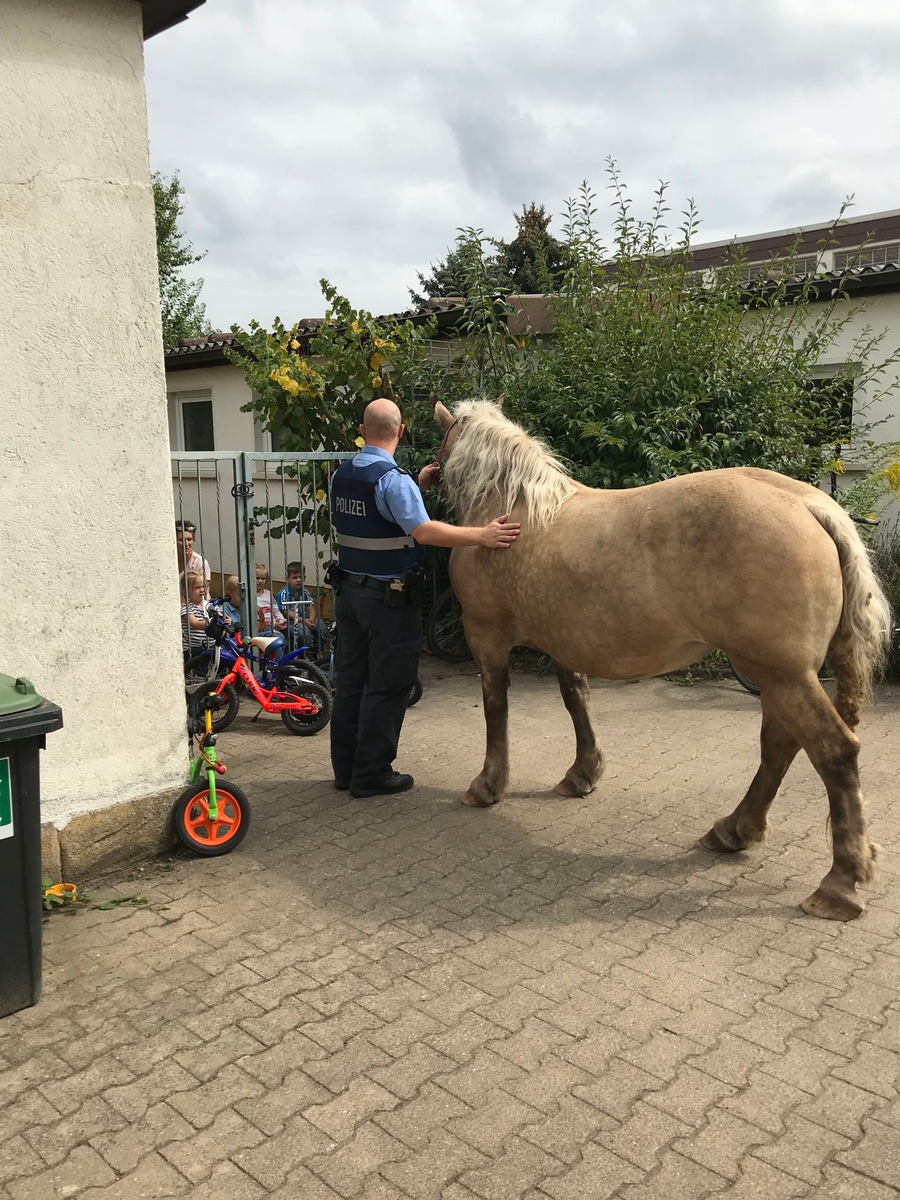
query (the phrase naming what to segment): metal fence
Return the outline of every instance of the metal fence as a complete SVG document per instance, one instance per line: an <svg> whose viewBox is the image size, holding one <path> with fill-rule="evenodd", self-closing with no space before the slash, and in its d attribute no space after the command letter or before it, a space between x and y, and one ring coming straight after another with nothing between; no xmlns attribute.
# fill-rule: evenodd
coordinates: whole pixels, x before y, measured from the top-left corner
<svg viewBox="0 0 900 1200"><path fill-rule="evenodd" d="M333 554L327 491L330 475L339 462L351 458L353 453L259 453L213 452L206 453L172 452L171 457L176 520L189 521L196 526L194 550L210 565L210 597L223 596L227 578L233 575L239 580L242 627L255 632L257 628L256 564L265 565L273 598L287 580L287 563L302 562L304 585L316 600L321 617L331 616L331 593L324 580L325 569Z"/></svg>

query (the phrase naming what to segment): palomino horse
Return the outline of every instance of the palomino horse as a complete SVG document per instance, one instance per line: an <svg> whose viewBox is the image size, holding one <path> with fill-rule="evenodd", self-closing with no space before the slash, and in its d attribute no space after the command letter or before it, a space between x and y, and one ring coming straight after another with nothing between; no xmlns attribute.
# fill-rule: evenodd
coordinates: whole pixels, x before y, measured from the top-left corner
<svg viewBox="0 0 900 1200"><path fill-rule="evenodd" d="M693 663L717 647L762 691L761 764L742 801L701 839L709 850L735 852L765 839L767 812L797 750L804 749L828 790L834 865L802 907L815 916L847 921L864 910L856 886L872 880L877 849L867 838L857 767L859 743L852 730L886 652L891 614L852 520L832 499L814 487L762 469L736 468L686 475L631 490L594 490L571 480L551 453L488 401L465 401L452 414L438 402L434 413L443 430L443 487L461 523L481 525L503 510L522 523L520 538L508 550L454 549L451 560L451 581L462 605L466 636L481 673L487 738L485 764L461 800L480 807L498 802L508 785L508 661L511 647L523 644L551 654L576 737L576 758L555 791L579 797L593 791L604 765L589 713L588 674L611 680L646 679ZM837 682L833 703L816 677L826 655ZM554 618L547 620L546 593L553 582Z"/></svg>

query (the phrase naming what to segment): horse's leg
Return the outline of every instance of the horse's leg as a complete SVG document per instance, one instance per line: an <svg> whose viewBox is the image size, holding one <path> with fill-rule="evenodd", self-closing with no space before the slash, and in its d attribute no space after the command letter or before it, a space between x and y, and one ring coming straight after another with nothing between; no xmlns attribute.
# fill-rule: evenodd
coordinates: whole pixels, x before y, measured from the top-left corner
<svg viewBox="0 0 900 1200"><path fill-rule="evenodd" d="M572 720L576 737L576 759L554 791L563 796L585 796L593 790L603 771L602 753L598 745L589 710L590 687L586 675L570 671L554 662L561 694Z"/></svg>
<svg viewBox="0 0 900 1200"><path fill-rule="evenodd" d="M507 787L509 777L508 726L509 651L493 647L483 652L471 645L482 679L483 704L486 729L486 754L482 771L471 782L461 800L463 804L471 806L489 806L500 800Z"/></svg>
<svg viewBox="0 0 900 1200"><path fill-rule="evenodd" d="M859 740L842 719L817 681L801 696L778 697L786 702L780 714L786 724L789 719L793 730L828 790L833 859L831 868L815 891L800 904L805 912L822 918L846 921L859 916L866 906L857 893L857 885L869 883L875 875L878 847L868 840L858 769Z"/></svg>
<svg viewBox="0 0 900 1200"><path fill-rule="evenodd" d="M759 767L745 795L733 812L715 822L710 830L701 840L701 844L709 850L724 852L737 852L764 840L768 832L767 813L790 765L800 748L799 743L774 716L767 701L764 697L762 703L762 724L760 738L761 758Z"/></svg>
<svg viewBox="0 0 900 1200"><path fill-rule="evenodd" d="M846 921L858 916L865 906L856 893L857 885L869 882L873 878L878 850L867 838L858 772L859 741L841 718L814 676L797 683L775 685L763 690L775 716L802 746L825 785L828 794L833 852L832 866L817 890L802 903L803 911L823 918Z"/></svg>

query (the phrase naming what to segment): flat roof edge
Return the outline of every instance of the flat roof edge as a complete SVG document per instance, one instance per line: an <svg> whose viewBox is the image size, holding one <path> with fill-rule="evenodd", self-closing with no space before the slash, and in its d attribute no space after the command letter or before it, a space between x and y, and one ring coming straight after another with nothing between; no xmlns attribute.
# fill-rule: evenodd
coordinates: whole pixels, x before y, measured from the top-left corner
<svg viewBox="0 0 900 1200"><path fill-rule="evenodd" d="M722 238L702 243L691 243L691 252L709 249L713 249L734 244L742 245L774 238L794 236L818 230L827 230L836 227L844 229L848 227L873 221L900 217L900 208L857 216L845 216L838 222L834 219L822 222L792 227L744 236L735 235L728 238Z"/></svg>

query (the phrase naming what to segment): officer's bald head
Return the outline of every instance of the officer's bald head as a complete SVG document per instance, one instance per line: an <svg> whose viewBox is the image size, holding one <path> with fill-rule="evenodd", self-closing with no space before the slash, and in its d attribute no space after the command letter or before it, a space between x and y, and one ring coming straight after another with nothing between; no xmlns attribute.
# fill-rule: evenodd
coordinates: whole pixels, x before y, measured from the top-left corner
<svg viewBox="0 0 900 1200"><path fill-rule="evenodd" d="M392 400L385 398L380 398L370 402L364 411L363 424L366 441L372 443L391 441L399 438L401 426L401 416L399 408Z"/></svg>

